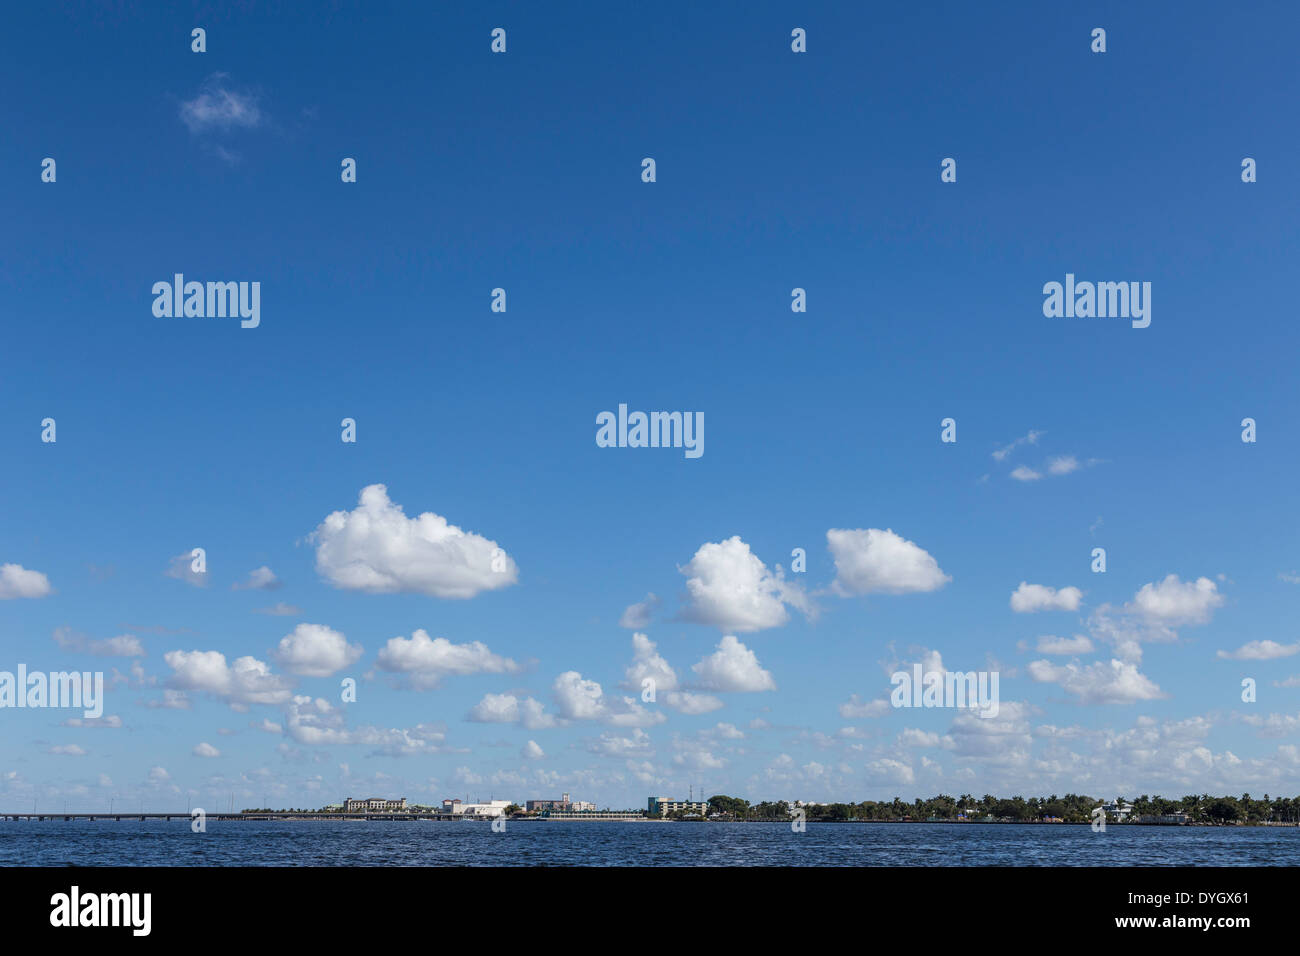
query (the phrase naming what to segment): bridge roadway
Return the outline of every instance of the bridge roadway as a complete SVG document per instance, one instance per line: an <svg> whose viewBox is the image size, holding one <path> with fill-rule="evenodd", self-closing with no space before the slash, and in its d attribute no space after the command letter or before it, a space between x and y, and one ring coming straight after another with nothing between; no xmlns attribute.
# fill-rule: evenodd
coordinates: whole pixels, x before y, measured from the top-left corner
<svg viewBox="0 0 1300 956"><path fill-rule="evenodd" d="M236 821L305 820L387 821L433 820L481 820L490 822L491 818L436 812L336 813L261 812L205 812L206 820ZM91 820L191 820L192 812L47 812L0 812L0 821Z"/></svg>

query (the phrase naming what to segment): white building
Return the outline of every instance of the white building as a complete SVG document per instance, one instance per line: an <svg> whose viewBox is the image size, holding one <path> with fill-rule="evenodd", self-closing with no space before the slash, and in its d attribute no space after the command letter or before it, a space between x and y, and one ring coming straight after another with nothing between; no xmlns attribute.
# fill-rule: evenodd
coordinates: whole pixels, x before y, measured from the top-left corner
<svg viewBox="0 0 1300 956"><path fill-rule="evenodd" d="M511 801L503 800L495 800L484 803L464 803L459 800L443 800L443 811L467 817L498 817L503 816L507 807L511 805Z"/></svg>
<svg viewBox="0 0 1300 956"><path fill-rule="evenodd" d="M1115 802L1102 805L1106 815L1114 819L1118 822L1124 822L1132 812L1134 808L1132 804L1124 803L1120 798L1116 798Z"/></svg>

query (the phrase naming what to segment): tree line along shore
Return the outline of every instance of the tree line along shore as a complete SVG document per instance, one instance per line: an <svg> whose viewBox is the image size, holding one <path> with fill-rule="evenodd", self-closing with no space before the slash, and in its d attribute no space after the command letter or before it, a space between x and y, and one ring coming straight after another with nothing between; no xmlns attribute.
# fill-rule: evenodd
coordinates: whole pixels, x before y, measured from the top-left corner
<svg viewBox="0 0 1300 956"><path fill-rule="evenodd" d="M1125 807L1123 819L1126 823L1152 822L1158 819L1183 817L1191 825L1246 825L1295 824L1300 822L1300 796L1256 799L1247 793L1239 796L1188 795L1178 799L1142 795L1130 802L1121 797L1112 801L1081 794L1041 797L952 796L942 795L909 803L896 798L889 802L864 801L859 803L796 803L764 801L753 805L742 798L720 795L709 798L709 817L742 821L784 821L801 809L806 820L820 822L953 822L1092 823L1097 807ZM1113 822L1116 818L1108 812L1107 819Z"/></svg>

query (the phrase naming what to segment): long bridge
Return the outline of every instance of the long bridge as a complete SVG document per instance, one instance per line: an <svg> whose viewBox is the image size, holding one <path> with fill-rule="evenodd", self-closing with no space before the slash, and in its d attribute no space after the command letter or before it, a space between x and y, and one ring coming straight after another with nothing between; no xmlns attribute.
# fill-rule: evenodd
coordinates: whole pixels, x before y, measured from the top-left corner
<svg viewBox="0 0 1300 956"><path fill-rule="evenodd" d="M274 821L297 820L364 821L452 821L467 820L490 823L496 817L431 811L357 812L305 812L293 811L271 812L204 812L204 819L219 821ZM130 811L92 812L78 811L42 811L22 812L0 811L0 822L10 821L137 820L192 820L193 811L152 812ZM585 811L569 813L545 811L538 816L510 818L511 822L527 822L553 820L646 820L643 811Z"/></svg>
<svg viewBox="0 0 1300 956"><path fill-rule="evenodd" d="M321 812L228 812L204 811L205 820L232 821L310 820L375 821L448 820L468 820L491 821L491 817L431 811L374 812L369 813ZM127 811L93 812L49 811L16 812L4 811L0 813L0 821L93 820L189 820L193 818L193 811L153 812Z"/></svg>

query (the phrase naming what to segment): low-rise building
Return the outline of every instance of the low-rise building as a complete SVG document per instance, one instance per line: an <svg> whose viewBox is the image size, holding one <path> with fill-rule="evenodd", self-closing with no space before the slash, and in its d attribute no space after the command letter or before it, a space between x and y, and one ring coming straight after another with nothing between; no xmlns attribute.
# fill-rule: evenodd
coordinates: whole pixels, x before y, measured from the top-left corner
<svg viewBox="0 0 1300 956"><path fill-rule="evenodd" d="M484 803L465 803L457 799L445 799L443 803L443 811L466 817L496 817L503 816L507 807L511 806L511 801L503 800L495 800Z"/></svg>
<svg viewBox="0 0 1300 956"><path fill-rule="evenodd" d="M1114 802L1103 805L1103 810L1107 816L1114 819L1118 822L1125 822L1134 809L1133 805L1124 802L1118 798Z"/></svg>
<svg viewBox="0 0 1300 956"><path fill-rule="evenodd" d="M700 801L680 801L661 796L648 798L648 815L665 815L679 811L703 815L707 813L708 802Z"/></svg>
<svg viewBox="0 0 1300 956"><path fill-rule="evenodd" d="M552 811L566 811L574 809L569 793L564 793L561 799L536 799L526 801L525 808L529 812Z"/></svg>
<svg viewBox="0 0 1300 956"><path fill-rule="evenodd" d="M343 811L348 813L363 812L401 812L407 809L406 801L404 797L397 800L390 800L382 798L373 798L359 799L347 798L343 805Z"/></svg>

